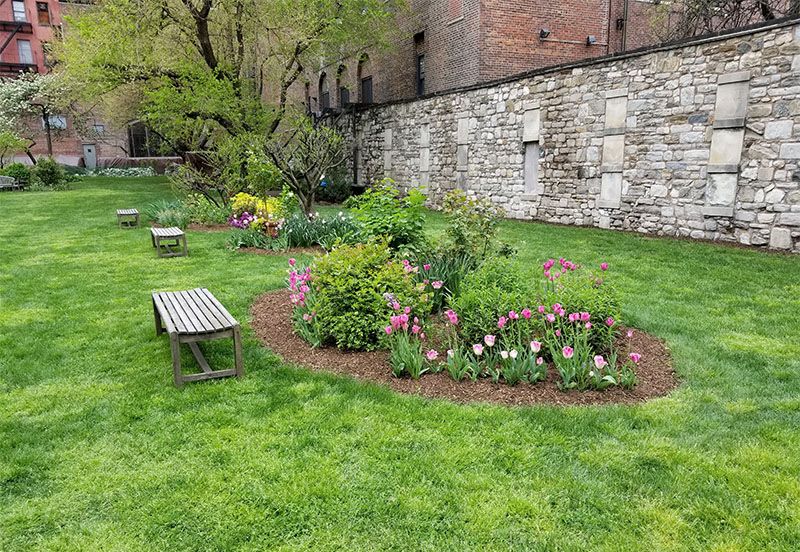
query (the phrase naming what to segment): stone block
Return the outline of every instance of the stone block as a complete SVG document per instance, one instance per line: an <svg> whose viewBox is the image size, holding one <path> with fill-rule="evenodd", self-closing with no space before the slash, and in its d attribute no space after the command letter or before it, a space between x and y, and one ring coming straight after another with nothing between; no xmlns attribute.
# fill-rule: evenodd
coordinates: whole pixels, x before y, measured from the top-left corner
<svg viewBox="0 0 800 552"><path fill-rule="evenodd" d="M460 118L457 122L457 144L461 145L469 143L469 120L466 118Z"/></svg>
<svg viewBox="0 0 800 552"><path fill-rule="evenodd" d="M786 226L800 226L800 212L785 212L780 214L779 219L779 223Z"/></svg>
<svg viewBox="0 0 800 552"><path fill-rule="evenodd" d="M622 173L604 173L602 176L600 196L600 202L604 205L618 207L621 199L622 189Z"/></svg>
<svg viewBox="0 0 800 552"><path fill-rule="evenodd" d="M732 174L721 173L719 174L710 174L708 177L708 183L706 189L706 206L732 206L735 200L738 181L738 175Z"/></svg>
<svg viewBox="0 0 800 552"><path fill-rule="evenodd" d="M780 152L780 157L784 159L800 159L800 143L786 143L781 145Z"/></svg>
<svg viewBox="0 0 800 552"><path fill-rule="evenodd" d="M603 165L617 165L622 166L624 158L624 145L625 139L624 135L621 134L617 135L604 136L604 140L602 154L602 161Z"/></svg>
<svg viewBox="0 0 800 552"><path fill-rule="evenodd" d="M621 96L623 97L614 97L606 100L605 117L605 128L624 128L626 124L627 114L627 97Z"/></svg>
<svg viewBox="0 0 800 552"><path fill-rule="evenodd" d="M709 160L709 165L738 165L741 159L744 136L744 128L739 129L715 129L713 132Z"/></svg>
<svg viewBox="0 0 800 552"><path fill-rule="evenodd" d="M764 130L764 139L770 140L779 139L786 139L791 138L794 124L794 120L781 120L779 121L771 121L766 123Z"/></svg>
<svg viewBox="0 0 800 552"><path fill-rule="evenodd" d="M532 109L524 112L523 119L523 142L532 142L539 141L540 137L541 109Z"/></svg>
<svg viewBox="0 0 800 552"><path fill-rule="evenodd" d="M770 232L769 247L775 249L781 249L786 250L791 249L793 244L790 230L786 228L776 227Z"/></svg>

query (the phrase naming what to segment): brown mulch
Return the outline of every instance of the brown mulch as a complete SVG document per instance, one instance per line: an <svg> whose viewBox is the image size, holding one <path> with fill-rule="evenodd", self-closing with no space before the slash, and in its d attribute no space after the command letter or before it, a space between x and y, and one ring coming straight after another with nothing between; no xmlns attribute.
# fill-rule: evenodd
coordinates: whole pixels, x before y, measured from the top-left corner
<svg viewBox="0 0 800 552"><path fill-rule="evenodd" d="M277 256L294 255L320 255L325 253L324 249L315 245L314 247L303 247L291 248L287 250L273 250L251 247L242 247L237 249L238 252L261 255L273 255Z"/></svg>
<svg viewBox="0 0 800 552"><path fill-rule="evenodd" d="M456 382L445 372L424 374L419 380L394 377L388 364L388 355L385 351L369 352L342 352L335 348L315 349L293 332L291 320L291 305L286 291L279 290L260 296L252 306L252 326L263 344L287 361L305 366L312 369L347 375L388 385L395 391L432 398L446 399L459 403L482 402L516 406L538 404L566 405L625 404L639 403L652 398L666 395L680 384L671 366L670 352L662 341L636 329L631 340L631 349L643 355L637 370L638 384L631 390L614 387L601 391L562 391L557 388L558 375L554 367L549 367L547 380L533 385L524 383L513 386L492 383L489 379Z"/></svg>

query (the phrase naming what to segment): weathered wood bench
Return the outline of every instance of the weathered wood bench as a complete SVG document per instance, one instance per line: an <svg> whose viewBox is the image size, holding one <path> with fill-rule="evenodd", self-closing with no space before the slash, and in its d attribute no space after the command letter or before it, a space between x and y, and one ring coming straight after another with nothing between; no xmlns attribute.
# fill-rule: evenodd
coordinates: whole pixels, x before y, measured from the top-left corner
<svg viewBox="0 0 800 552"><path fill-rule="evenodd" d="M18 190L24 190L24 185L18 183L14 177L0 175L0 191L4 191L7 190L11 191Z"/></svg>
<svg viewBox="0 0 800 552"><path fill-rule="evenodd" d="M152 227L151 232L152 244L156 249L159 257L164 257L187 256L188 252L185 233L179 227L158 228Z"/></svg>
<svg viewBox="0 0 800 552"><path fill-rule="evenodd" d="M178 388L185 382L232 376L240 377L244 375L240 329L240 325L211 293L206 289L197 288L192 290L171 292L153 292L152 298L157 336L167 331L170 339L174 382ZM225 338L233 338L234 354L234 369L212 370L199 347L198 342ZM180 347L184 343L188 345L202 371L201 373L184 375L181 370Z"/></svg>
<svg viewBox="0 0 800 552"><path fill-rule="evenodd" d="M116 211L119 228L136 228L139 226L140 216L137 209L119 209Z"/></svg>

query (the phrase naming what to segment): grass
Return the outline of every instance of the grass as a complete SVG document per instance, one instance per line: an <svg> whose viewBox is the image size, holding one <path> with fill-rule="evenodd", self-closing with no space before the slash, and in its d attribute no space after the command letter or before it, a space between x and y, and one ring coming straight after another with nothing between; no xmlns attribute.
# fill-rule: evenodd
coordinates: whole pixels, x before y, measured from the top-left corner
<svg viewBox="0 0 800 552"><path fill-rule="evenodd" d="M502 236L519 247L521 260L534 266L550 256L566 256L587 264L608 260L623 292L625 320L668 341L683 385L668 397L637 406L504 408L487 405L463 406L399 395L381 387L285 365L256 342L248 325L249 305L258 294L282 286L287 258L236 254L224 249L225 234L189 232L189 258L156 259L146 230L116 230L115 208L143 206L170 195L162 179L96 179L61 193L9 193L0 195L0 550L507 550L798 550L800 535L800 258L599 230L507 222ZM206 286L244 323L247 378L192 384L179 391L172 386L168 342L154 336L150 291ZM226 342L209 347L212 366L232 363ZM441 228L441 218L432 215L431 228Z"/></svg>

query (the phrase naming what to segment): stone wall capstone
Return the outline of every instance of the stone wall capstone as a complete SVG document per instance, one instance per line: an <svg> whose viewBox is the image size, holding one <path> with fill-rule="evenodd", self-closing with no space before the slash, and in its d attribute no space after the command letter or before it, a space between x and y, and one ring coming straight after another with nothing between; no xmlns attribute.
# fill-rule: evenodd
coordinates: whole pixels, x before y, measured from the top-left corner
<svg viewBox="0 0 800 552"><path fill-rule="evenodd" d="M490 198L513 218L638 231L649 234L717 240L800 252L800 21L790 21L666 47L540 71L511 80L408 102L374 106L356 113L359 181L367 182L390 176L403 187L420 186L427 190L432 206L438 205L445 192L456 187ZM536 132L530 132L532 118L536 119Z"/></svg>

